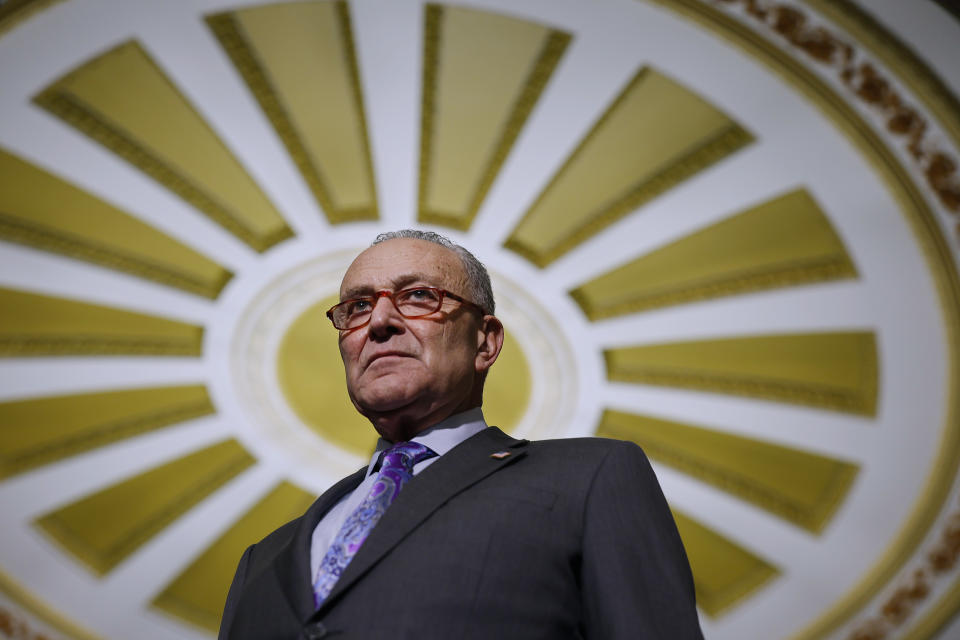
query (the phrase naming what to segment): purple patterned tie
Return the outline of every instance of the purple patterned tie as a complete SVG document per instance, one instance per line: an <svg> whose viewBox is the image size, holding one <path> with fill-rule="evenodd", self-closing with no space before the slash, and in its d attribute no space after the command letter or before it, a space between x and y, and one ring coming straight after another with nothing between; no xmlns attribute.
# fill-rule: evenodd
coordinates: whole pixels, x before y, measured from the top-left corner
<svg viewBox="0 0 960 640"><path fill-rule="evenodd" d="M413 466L418 462L438 455L426 446L413 442L401 442L382 453L382 465L378 476L367 495L355 511L348 516L321 562L313 585L315 606L319 607L383 514L399 493L403 486L412 476Z"/></svg>

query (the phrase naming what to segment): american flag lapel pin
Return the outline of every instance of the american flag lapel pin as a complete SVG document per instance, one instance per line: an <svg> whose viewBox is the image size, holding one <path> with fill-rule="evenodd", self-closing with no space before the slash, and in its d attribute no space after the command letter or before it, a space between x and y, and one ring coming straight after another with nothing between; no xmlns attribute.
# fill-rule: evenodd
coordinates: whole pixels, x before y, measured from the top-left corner
<svg viewBox="0 0 960 640"><path fill-rule="evenodd" d="M501 451L494 453L492 453L490 457L496 459L501 460L511 455L511 452L507 451Z"/></svg>

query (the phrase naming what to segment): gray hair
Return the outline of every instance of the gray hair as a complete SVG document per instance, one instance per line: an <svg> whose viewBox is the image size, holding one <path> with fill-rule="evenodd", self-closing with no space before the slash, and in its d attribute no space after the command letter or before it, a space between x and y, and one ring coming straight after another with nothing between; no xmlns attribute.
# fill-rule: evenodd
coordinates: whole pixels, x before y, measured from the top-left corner
<svg viewBox="0 0 960 640"><path fill-rule="evenodd" d="M380 233L371 245L371 247L389 240L406 238L422 240L436 244L455 252L458 256L466 273L472 301L479 305L488 314L493 314L495 310L495 304L490 277L484 265L468 250L436 232L411 229Z"/></svg>

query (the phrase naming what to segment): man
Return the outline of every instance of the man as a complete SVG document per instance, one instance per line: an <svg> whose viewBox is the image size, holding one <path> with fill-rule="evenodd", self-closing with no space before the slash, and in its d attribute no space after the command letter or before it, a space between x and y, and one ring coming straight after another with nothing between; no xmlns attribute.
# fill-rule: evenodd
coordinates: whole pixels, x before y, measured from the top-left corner
<svg viewBox="0 0 960 640"><path fill-rule="evenodd" d="M652 470L640 449L631 443L594 438L533 442L516 440L485 424L481 408L484 379L501 351L503 336L486 270L469 252L434 233L409 230L382 235L350 265L341 284L340 303L327 312L337 329L350 399L381 436L370 465L327 490L302 517L287 524L245 551L230 590L220 632L220 639L303 638L425 638L450 639L545 638L641 638L678 640L701 638L691 576L681 541Z"/></svg>

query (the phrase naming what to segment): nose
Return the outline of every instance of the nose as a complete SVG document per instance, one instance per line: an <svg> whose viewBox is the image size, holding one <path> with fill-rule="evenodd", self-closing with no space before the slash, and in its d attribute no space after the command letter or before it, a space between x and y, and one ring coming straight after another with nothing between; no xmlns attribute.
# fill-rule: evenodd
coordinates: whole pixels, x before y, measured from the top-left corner
<svg viewBox="0 0 960 640"><path fill-rule="evenodd" d="M368 330L371 336L377 339L384 339L403 332L403 317L393 302L388 292L378 292L373 308L368 326Z"/></svg>

